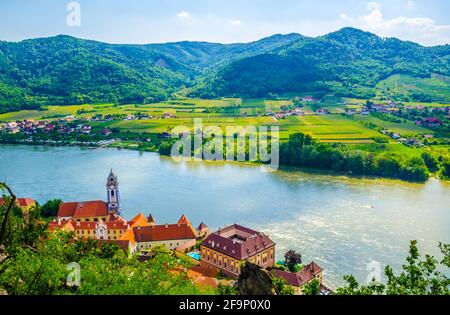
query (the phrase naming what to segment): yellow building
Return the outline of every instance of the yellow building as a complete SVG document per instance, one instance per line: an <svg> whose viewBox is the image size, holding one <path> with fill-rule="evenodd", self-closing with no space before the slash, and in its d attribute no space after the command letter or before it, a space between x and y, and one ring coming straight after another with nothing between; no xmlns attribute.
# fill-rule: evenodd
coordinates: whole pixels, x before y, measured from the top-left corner
<svg viewBox="0 0 450 315"><path fill-rule="evenodd" d="M228 277L238 278L240 273L240 266L245 260L264 268L273 267L275 262L275 244L268 236L264 234L239 225L232 225L218 231L208 236L201 244L201 266L205 269L213 269L221 272Z"/></svg>

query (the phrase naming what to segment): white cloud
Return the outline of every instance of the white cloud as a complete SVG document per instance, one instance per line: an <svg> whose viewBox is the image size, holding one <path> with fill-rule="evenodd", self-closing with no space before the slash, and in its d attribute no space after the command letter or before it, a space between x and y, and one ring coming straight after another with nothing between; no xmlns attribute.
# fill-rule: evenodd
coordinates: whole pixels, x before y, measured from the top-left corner
<svg viewBox="0 0 450 315"><path fill-rule="evenodd" d="M432 19L428 17L409 17L401 16L390 19L385 19L380 3L376 2L369 2L366 7L368 14L360 16L355 22L355 26L375 33L381 36L390 37L398 37L402 39L410 40L427 45L434 45L450 42L450 25L437 23ZM345 20L341 14L341 19L348 21L351 21L351 17L346 16ZM411 5L415 4L411 1Z"/></svg>
<svg viewBox="0 0 450 315"><path fill-rule="evenodd" d="M414 1L410 0L408 1L407 2L407 8L411 8L410 9L415 7L415 5Z"/></svg>
<svg viewBox="0 0 450 315"><path fill-rule="evenodd" d="M182 20L186 20L191 18L191 14L185 11L182 11L178 13L177 16L178 18Z"/></svg>
<svg viewBox="0 0 450 315"><path fill-rule="evenodd" d="M240 20L230 20L229 23L231 26L240 26L244 23Z"/></svg>

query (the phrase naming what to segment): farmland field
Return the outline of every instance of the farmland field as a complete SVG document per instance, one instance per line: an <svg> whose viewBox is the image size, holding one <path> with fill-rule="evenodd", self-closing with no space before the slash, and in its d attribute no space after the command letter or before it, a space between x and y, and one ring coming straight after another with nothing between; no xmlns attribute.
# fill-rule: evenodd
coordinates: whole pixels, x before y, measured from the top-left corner
<svg viewBox="0 0 450 315"><path fill-rule="evenodd" d="M358 116L354 118L356 121L365 122L371 123L379 127L384 128L396 133L400 133L402 136L407 137L413 136L419 134L433 134L434 132L429 129L419 126L415 125L414 122L409 121L405 121L398 123L387 121L371 116Z"/></svg>
<svg viewBox="0 0 450 315"><path fill-rule="evenodd" d="M291 134L301 132L307 134L322 142L368 146L374 143L374 138L384 138L389 142L394 144L391 139L363 124L368 123L397 132L405 136L413 136L417 134L432 134L433 132L408 121L400 123L388 122L372 116L356 116L352 118L342 115L346 107L359 107L365 102L357 99L344 99L330 95L325 95L319 107L325 107L330 111L331 115L315 115L315 109L318 105L305 103L303 109L307 116L293 116L278 120L270 116L265 116L267 111L279 112L283 107L293 107L293 101L286 99L267 100L263 99L251 99L227 98L216 100L194 99L180 99L152 104L142 104L120 105L106 104L63 106L49 106L40 110L26 110L0 115L0 121L10 121L28 119L53 119L70 115L75 115L82 118L88 118L98 114L105 115L118 115L147 114L150 119L140 120L128 120L118 119L108 122L89 122L93 127L100 128L108 127L117 129L123 132L139 134L153 134L171 131L175 126L186 126L192 130L195 117L202 120L203 125L216 125L224 129L231 126L279 126L281 140L288 140ZM168 119L160 119L165 112L174 116Z"/></svg>

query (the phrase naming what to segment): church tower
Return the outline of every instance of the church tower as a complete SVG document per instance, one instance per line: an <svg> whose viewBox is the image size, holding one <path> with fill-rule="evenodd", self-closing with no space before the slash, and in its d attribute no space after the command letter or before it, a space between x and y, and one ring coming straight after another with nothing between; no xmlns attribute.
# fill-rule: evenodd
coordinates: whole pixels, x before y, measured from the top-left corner
<svg viewBox="0 0 450 315"><path fill-rule="evenodd" d="M120 210L121 210L120 206L119 185L119 183L117 177L113 172L112 169L107 179L106 187L107 191L107 198L108 210L110 213L114 213L118 215L120 215Z"/></svg>

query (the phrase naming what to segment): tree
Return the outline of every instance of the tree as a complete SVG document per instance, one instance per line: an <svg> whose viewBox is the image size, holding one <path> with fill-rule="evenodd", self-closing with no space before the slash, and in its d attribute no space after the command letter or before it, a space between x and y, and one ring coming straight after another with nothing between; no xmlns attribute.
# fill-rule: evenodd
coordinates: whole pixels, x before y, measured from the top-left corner
<svg viewBox="0 0 450 315"><path fill-rule="evenodd" d="M295 292L293 287L288 285L284 279L282 278L273 278L273 283L279 295L294 295Z"/></svg>
<svg viewBox="0 0 450 315"><path fill-rule="evenodd" d="M236 287L232 286L225 285L221 283L219 283L217 291L218 294L221 295L227 296L236 295L237 293Z"/></svg>
<svg viewBox="0 0 450 315"><path fill-rule="evenodd" d="M56 217L59 209L59 207L63 200L57 199L54 200L50 200L45 203L41 208L41 215L45 218L47 218Z"/></svg>
<svg viewBox="0 0 450 315"><path fill-rule="evenodd" d="M301 254L293 250L288 250L290 251L286 252L284 256L285 260L285 264L288 269L292 272L295 272L296 266L302 263L302 258Z"/></svg>
<svg viewBox="0 0 450 315"><path fill-rule="evenodd" d="M321 285L319 279L315 278L304 285L303 292L304 295L320 295L321 289Z"/></svg>
<svg viewBox="0 0 450 315"><path fill-rule="evenodd" d="M417 245L417 241L411 241L410 245L409 254L400 274L396 275L392 267L386 266L384 273L387 279L386 284L382 284L374 282L366 286L360 285L354 277L350 275L343 277L347 283L347 286L338 289L336 293L342 295L372 295L376 294L395 295L449 295L450 279L438 269L443 268L450 268L450 244L439 244L439 247L444 257L440 263L433 257L427 254L422 261Z"/></svg>

